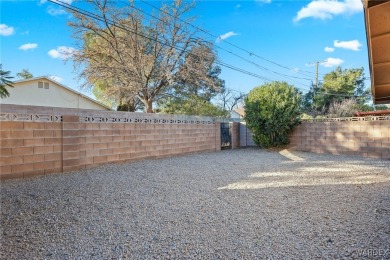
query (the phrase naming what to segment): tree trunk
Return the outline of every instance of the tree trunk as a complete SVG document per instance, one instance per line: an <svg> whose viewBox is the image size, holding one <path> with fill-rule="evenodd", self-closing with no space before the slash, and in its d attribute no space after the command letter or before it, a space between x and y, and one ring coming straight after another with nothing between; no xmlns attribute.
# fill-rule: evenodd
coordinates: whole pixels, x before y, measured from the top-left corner
<svg viewBox="0 0 390 260"><path fill-rule="evenodd" d="M153 100L151 99L148 100L147 99L145 103L144 101L145 107L145 112L148 113L153 113Z"/></svg>
<svg viewBox="0 0 390 260"><path fill-rule="evenodd" d="M117 110L118 111L134 112L135 112L135 106L134 104L129 102L128 104L122 104L118 105Z"/></svg>
<svg viewBox="0 0 390 260"><path fill-rule="evenodd" d="M128 107L128 111L131 112L135 112L135 104L134 103L130 103L129 101Z"/></svg>

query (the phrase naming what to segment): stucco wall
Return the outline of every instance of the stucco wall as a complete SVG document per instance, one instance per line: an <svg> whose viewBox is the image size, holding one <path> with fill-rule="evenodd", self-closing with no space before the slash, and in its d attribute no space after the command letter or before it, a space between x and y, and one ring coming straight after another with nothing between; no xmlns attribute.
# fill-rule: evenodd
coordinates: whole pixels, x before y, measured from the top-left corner
<svg viewBox="0 0 390 260"><path fill-rule="evenodd" d="M10 104L23 105L42 106L54 107L73 108L91 109L100 110L107 110L106 108L78 94L60 86L52 81L50 81L43 79L38 79L34 80L15 83L13 88L7 88L11 96L0 100L0 104ZM38 88L38 81L49 83L49 89L42 88Z"/></svg>

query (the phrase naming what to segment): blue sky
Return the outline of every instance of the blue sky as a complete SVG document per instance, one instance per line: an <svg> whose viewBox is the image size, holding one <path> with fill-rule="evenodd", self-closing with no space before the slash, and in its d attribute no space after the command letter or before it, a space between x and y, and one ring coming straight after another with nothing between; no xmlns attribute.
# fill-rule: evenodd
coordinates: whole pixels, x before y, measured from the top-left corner
<svg viewBox="0 0 390 260"><path fill-rule="evenodd" d="M305 91L315 79L315 66L309 65L316 61L321 61L319 69L320 77L340 65L344 68L364 68L366 77L369 77L367 48L362 4L360 0L326 0L306 1L278 0L250 0L246 1L197 1L196 8L190 13L196 17L194 24L221 38L218 38L205 34L199 35L203 38L215 42L216 46L229 50L240 58L217 48L219 59L226 63L254 73L266 79L261 79L249 76L227 68L223 68L220 77L226 81L227 87L247 93L253 88L269 80L284 80ZM1 2L0 38L1 42L1 61L3 69L11 71L13 75L26 67L35 76L54 76L60 83L79 91L81 82L77 80L78 71L74 69L71 61L65 62L60 49L75 48L77 45L66 22L72 18L65 10L45 0L6 0ZM150 13L151 7L136 0L136 6ZM251 55L226 43L227 41L256 55ZM76 6L80 5L79 1L62 0ZM149 1L154 5L160 6L160 1ZM371 81L366 80L367 88Z"/></svg>

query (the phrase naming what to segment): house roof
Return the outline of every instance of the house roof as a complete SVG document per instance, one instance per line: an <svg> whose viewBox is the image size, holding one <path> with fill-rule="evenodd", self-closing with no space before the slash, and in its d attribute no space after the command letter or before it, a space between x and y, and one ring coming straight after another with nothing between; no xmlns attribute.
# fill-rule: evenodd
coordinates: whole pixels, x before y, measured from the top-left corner
<svg viewBox="0 0 390 260"><path fill-rule="evenodd" d="M374 103L379 104L386 104L390 103L390 48L387 46L390 46L390 0L364 0L364 10L367 42L371 79L371 87Z"/></svg>
<svg viewBox="0 0 390 260"><path fill-rule="evenodd" d="M245 109L243 108L237 108L232 111L234 111L241 116L245 116Z"/></svg>
<svg viewBox="0 0 390 260"><path fill-rule="evenodd" d="M108 107L108 106L81 93L58 82L46 76L41 76L39 77L35 77L27 79L19 80L13 82L13 84L23 83L25 82L43 79L49 81L50 81L61 87L78 95L105 108L108 110L112 110L112 108Z"/></svg>

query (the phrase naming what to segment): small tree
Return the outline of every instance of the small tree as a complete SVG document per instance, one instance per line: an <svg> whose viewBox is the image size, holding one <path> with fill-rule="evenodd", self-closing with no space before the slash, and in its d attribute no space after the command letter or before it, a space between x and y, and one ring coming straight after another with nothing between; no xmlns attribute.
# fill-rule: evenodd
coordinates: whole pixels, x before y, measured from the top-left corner
<svg viewBox="0 0 390 260"><path fill-rule="evenodd" d="M221 107L215 105L201 97L195 95L191 95L184 99L175 97L170 99L168 102L164 102L160 107L161 113L172 114L177 114L192 115L201 116L220 117L224 118L229 116L228 111Z"/></svg>
<svg viewBox="0 0 390 260"><path fill-rule="evenodd" d="M335 101L330 105L329 110L328 116L331 117L353 117L355 112L359 111L359 106L355 99L346 99L339 102Z"/></svg>
<svg viewBox="0 0 390 260"><path fill-rule="evenodd" d="M300 92L295 87L284 82L271 82L255 88L249 93L245 101L245 118L248 128L252 131L254 142L258 145L265 148L285 145L289 143L289 135L293 128L300 123L301 107L302 100Z"/></svg>
<svg viewBox="0 0 390 260"><path fill-rule="evenodd" d="M355 101L359 106L363 106L368 100L369 94L369 90L365 89L364 78L365 80L363 68L342 69L341 67L337 67L335 70L324 75L323 82L318 83L318 86L312 85L309 91L304 98L304 108L307 113L315 117L325 115L329 112L330 107L335 103L341 103L343 100L350 99L355 95Z"/></svg>
<svg viewBox="0 0 390 260"><path fill-rule="evenodd" d="M2 64L0 64L0 98L4 98L10 96L10 95L6 87L13 87L13 82L10 80L14 77L10 76L11 71L3 71L2 66Z"/></svg>
<svg viewBox="0 0 390 260"><path fill-rule="evenodd" d="M21 69L23 70L19 72L15 75L19 78L24 79L28 79L33 78L33 76L29 71L28 69Z"/></svg>

